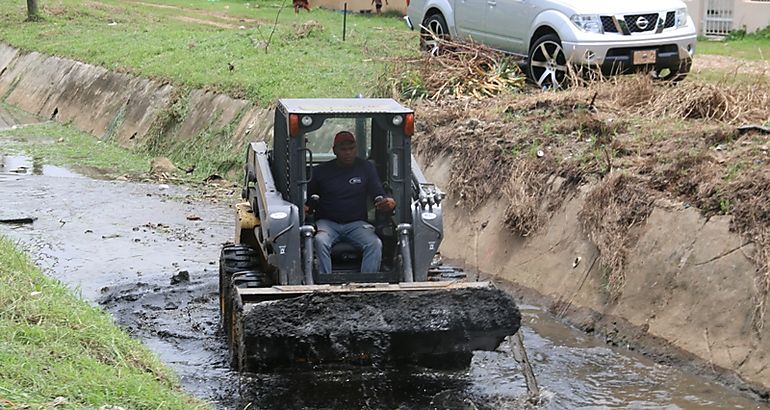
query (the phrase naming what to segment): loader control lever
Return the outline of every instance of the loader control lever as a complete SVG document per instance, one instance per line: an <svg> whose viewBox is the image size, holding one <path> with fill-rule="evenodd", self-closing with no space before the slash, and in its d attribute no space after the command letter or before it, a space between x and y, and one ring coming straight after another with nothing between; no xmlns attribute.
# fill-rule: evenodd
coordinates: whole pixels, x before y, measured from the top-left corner
<svg viewBox="0 0 770 410"><path fill-rule="evenodd" d="M401 254L403 267L403 276L402 280L405 282L414 282L414 277L411 256L410 233L412 229L412 225L405 223L397 225L399 249Z"/></svg>
<svg viewBox="0 0 770 410"><path fill-rule="evenodd" d="M314 283L312 272L314 254L313 253L313 237L315 233L315 228L311 225L303 225L300 229L304 247L303 252L303 268L305 285L313 285Z"/></svg>

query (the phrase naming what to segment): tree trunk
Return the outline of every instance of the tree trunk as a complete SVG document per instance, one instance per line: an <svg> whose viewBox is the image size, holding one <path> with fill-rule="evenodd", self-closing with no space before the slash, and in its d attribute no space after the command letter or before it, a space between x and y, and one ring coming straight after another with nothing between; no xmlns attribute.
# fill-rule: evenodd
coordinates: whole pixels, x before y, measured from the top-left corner
<svg viewBox="0 0 770 410"><path fill-rule="evenodd" d="M27 0L28 18L29 21L34 21L38 19L39 18L38 13L38 1L36 0Z"/></svg>

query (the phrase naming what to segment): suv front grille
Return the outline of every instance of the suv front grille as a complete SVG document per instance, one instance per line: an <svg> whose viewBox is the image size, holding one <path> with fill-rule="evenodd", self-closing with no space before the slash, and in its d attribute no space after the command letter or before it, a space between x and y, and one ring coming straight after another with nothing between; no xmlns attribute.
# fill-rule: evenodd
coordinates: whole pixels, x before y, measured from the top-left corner
<svg viewBox="0 0 770 410"><path fill-rule="evenodd" d="M604 33L618 33L628 35L635 33L640 33L671 28L675 27L675 11L670 11L665 13L665 18L660 28L659 25L659 19L662 14L653 13L621 16L600 16L601 21ZM646 26L644 23L646 20Z"/></svg>
<svg viewBox="0 0 770 410"><path fill-rule="evenodd" d="M658 13L649 13L651 14L635 15L627 15L624 19L629 29L630 33L634 33L652 31L656 29L658 21Z"/></svg>
<svg viewBox="0 0 770 410"><path fill-rule="evenodd" d="M604 33L617 33L618 31L617 27L612 16L602 16L600 17L602 24Z"/></svg>
<svg viewBox="0 0 770 410"><path fill-rule="evenodd" d="M675 23L675 11L671 11L666 14L666 16L664 26L664 28L669 28L674 27Z"/></svg>

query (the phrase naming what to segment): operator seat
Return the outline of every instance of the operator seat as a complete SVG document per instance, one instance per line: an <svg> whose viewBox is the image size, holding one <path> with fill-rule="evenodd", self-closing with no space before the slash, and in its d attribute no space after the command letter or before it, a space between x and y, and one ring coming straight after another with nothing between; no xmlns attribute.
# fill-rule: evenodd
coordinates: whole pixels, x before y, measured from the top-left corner
<svg viewBox="0 0 770 410"><path fill-rule="evenodd" d="M363 251L357 248L354 244L344 241L340 241L333 245L330 253L333 272L359 272L363 257ZM378 170L378 175L381 179L381 173L377 164L372 157L367 160L374 164L376 169Z"/></svg>
<svg viewBox="0 0 770 410"><path fill-rule="evenodd" d="M363 254L364 253L351 243L344 241L340 241L332 246L331 253L332 271L358 272L360 270Z"/></svg>

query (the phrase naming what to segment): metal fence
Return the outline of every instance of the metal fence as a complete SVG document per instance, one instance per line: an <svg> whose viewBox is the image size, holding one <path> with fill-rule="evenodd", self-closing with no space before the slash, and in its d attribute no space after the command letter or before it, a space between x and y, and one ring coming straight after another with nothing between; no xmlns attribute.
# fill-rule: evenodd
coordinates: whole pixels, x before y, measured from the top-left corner
<svg viewBox="0 0 770 410"><path fill-rule="evenodd" d="M734 0L706 0L705 14L703 20L703 34L710 37L722 37L728 35L733 28Z"/></svg>

